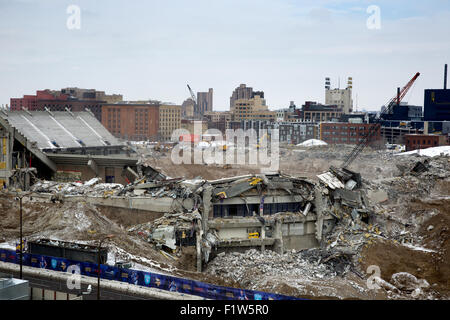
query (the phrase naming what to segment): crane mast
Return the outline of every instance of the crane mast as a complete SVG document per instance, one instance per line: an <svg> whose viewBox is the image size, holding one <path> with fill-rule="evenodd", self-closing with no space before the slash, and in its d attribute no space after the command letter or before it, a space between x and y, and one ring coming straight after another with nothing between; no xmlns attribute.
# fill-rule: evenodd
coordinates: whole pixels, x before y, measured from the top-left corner
<svg viewBox="0 0 450 320"><path fill-rule="evenodd" d="M359 141L355 147L346 157L341 167L346 168L351 164L367 145L371 142L372 138L381 127L381 115L391 113L395 105L400 103L416 80L420 75L418 71L413 77L402 89L396 96L391 99L382 112L381 110L380 116L375 119L375 125L370 127L368 133Z"/></svg>

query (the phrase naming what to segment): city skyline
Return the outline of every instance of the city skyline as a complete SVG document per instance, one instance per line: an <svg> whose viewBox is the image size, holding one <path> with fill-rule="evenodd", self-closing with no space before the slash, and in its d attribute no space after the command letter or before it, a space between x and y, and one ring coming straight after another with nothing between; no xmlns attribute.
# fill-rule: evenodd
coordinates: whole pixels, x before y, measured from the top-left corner
<svg viewBox="0 0 450 320"><path fill-rule="evenodd" d="M167 3L138 1L131 3L109 2L63 1L0 0L0 42L5 49L0 53L1 85L0 104L10 104L9 99L44 89L56 89L66 87L93 88L110 93L122 93L125 100L156 99L180 104L190 96L185 84L189 83L195 92L202 92L214 88L214 110L222 111L229 110L229 99L234 89L242 83L265 92L267 104L271 110L286 108L292 100L300 107L307 100L325 102L324 78L331 77L331 88L337 87L339 77L342 89L348 76L353 77L353 92L354 108L376 111L396 94L396 87L403 87L416 72L422 73L415 86L405 98L410 104L423 105L424 88L443 88L443 64L450 62L450 44L445 35L450 25L450 4L446 1L396 1L395 5L387 1L355 1L349 0L315 1L194 1L189 3L174 1ZM366 11L372 4L380 8L381 29L369 29L366 24L371 14ZM72 15L66 11L71 4L80 7L80 29L67 29L67 19ZM209 44L200 47L200 42Z"/></svg>

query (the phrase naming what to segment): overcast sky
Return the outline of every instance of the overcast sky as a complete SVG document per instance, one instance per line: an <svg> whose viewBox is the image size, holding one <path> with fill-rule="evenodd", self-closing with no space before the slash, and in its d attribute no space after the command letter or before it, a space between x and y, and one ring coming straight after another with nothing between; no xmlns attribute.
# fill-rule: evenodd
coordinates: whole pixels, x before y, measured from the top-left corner
<svg viewBox="0 0 450 320"><path fill-rule="evenodd" d="M412 104L423 105L423 89L428 88L442 88L444 63L450 63L450 0L391 0L369 1L337 0L166 0L129 1L53 0L0 0L0 104L9 104L9 98L35 93L39 89L58 89L69 86L102 90L108 93L122 93L125 100L156 99L181 104L189 95L187 83L196 91L207 91L211 86L214 90L214 110L228 110L230 94L241 82L263 92L271 110L287 107L292 99L299 107L306 99L324 103L324 78L330 76L333 87L337 87L339 77L342 88L348 76L353 76L353 99L358 101L358 109L376 110L394 96L398 86L404 86L416 72L422 73L405 100ZM80 29L67 29L67 21L71 14L66 13L69 5L77 5L81 10ZM366 11L371 4L380 7L380 29L369 29L366 22L372 14Z"/></svg>

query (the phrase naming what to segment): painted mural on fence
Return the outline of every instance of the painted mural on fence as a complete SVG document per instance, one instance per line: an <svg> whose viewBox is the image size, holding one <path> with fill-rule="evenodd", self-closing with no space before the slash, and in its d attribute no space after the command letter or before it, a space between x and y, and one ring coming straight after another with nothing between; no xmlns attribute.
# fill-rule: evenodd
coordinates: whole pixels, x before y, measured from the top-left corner
<svg viewBox="0 0 450 320"><path fill-rule="evenodd" d="M101 265L100 270L100 276L102 279L113 280L124 282L145 287L151 287L169 291L182 293L199 296L209 299L224 300L291 300L297 298L288 296L258 291L219 286L205 283L198 281L180 278L130 269L123 269L106 265ZM82 275L94 277L98 277L98 265L90 262L82 262L47 256L23 253L23 265L38 268L42 268L57 271L66 272L68 267L72 265L78 265ZM19 264L20 260L20 255L14 251L4 249L0 249L0 261Z"/></svg>

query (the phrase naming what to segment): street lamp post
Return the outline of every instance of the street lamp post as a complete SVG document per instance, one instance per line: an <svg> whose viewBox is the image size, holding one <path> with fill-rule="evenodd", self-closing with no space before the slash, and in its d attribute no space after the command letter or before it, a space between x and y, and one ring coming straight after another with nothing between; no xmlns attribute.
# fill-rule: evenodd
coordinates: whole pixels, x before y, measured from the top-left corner
<svg viewBox="0 0 450 320"><path fill-rule="evenodd" d="M19 210L19 217L20 215L19 222L20 226L19 227L20 232L19 247L19 251L20 263L19 261L20 269L20 279L22 279L23 275L23 218L22 201L23 197L30 194L31 193L25 193L19 194L18 192L17 197L19 200L19 205L20 209Z"/></svg>
<svg viewBox="0 0 450 320"><path fill-rule="evenodd" d="M102 243L106 240L115 237L112 235L108 235L106 236L100 240L98 247L98 275L97 294L97 300L100 300L100 283L101 261L101 257L100 252Z"/></svg>
<svg viewBox="0 0 450 320"><path fill-rule="evenodd" d="M19 199L20 203L20 238L19 242L20 258L20 279L22 279L23 259L23 242L22 237L23 239L22 226L22 200L23 196L22 195Z"/></svg>

